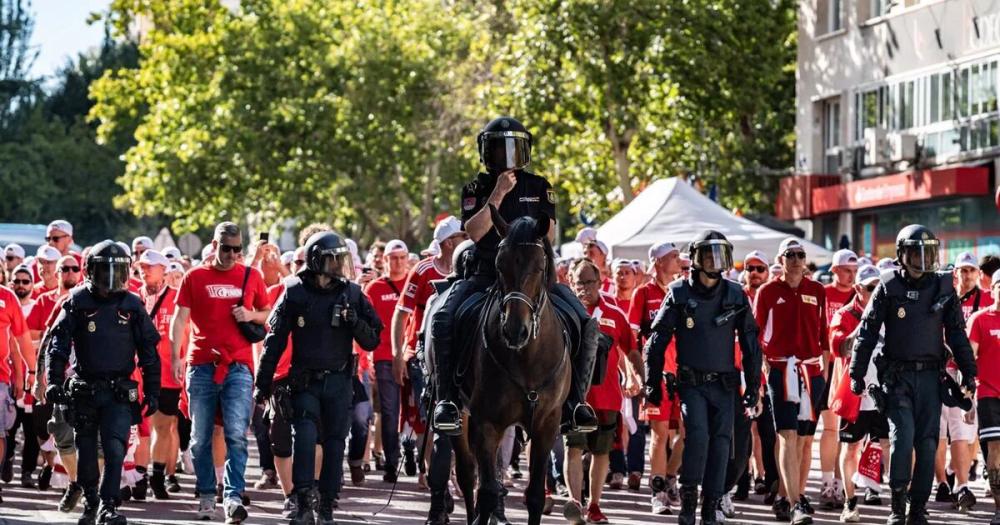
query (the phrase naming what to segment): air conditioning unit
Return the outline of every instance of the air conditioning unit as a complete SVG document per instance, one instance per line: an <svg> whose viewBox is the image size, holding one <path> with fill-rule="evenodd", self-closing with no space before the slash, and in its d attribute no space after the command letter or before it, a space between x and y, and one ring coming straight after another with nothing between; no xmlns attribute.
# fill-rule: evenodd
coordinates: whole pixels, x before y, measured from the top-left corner
<svg viewBox="0 0 1000 525"><path fill-rule="evenodd" d="M904 161L911 161L917 158L917 136L913 134L903 133L892 133L888 135L889 148L891 152L889 156L891 160L895 162Z"/></svg>
<svg viewBox="0 0 1000 525"><path fill-rule="evenodd" d="M888 134L884 128L865 128L864 133L865 161L865 165L870 166L880 165L890 161L892 151L888 138Z"/></svg>

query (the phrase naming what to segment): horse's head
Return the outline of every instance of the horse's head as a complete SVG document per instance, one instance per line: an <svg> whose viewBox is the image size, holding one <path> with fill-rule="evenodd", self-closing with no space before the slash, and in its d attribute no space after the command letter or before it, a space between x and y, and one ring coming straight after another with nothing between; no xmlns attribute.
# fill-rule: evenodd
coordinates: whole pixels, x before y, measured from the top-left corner
<svg viewBox="0 0 1000 525"><path fill-rule="evenodd" d="M514 350L520 350L538 335L541 314L547 299L547 292L555 282L555 272L551 245L548 239L550 220L544 216L539 219L522 216L508 225L491 204L490 211L493 223L502 238L496 260L499 288L503 295L500 305L500 330L506 346Z"/></svg>

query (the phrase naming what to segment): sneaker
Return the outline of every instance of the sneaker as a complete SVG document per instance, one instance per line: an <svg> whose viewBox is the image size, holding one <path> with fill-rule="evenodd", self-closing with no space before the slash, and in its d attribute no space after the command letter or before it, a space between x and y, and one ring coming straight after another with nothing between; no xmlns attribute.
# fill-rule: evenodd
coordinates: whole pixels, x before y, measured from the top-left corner
<svg viewBox="0 0 1000 525"><path fill-rule="evenodd" d="M674 506L680 506L680 496L676 476L666 476L667 487L665 491L669 505Z"/></svg>
<svg viewBox="0 0 1000 525"><path fill-rule="evenodd" d="M810 501L805 494L801 494L798 505L800 505L805 512L811 516L815 514L815 510Z"/></svg>
<svg viewBox="0 0 1000 525"><path fill-rule="evenodd" d="M254 484L254 488L258 490L266 490L279 488L275 472L270 470L265 470L262 474L260 479Z"/></svg>
<svg viewBox="0 0 1000 525"><path fill-rule="evenodd" d="M214 495L205 495L199 497L199 506L196 515L196 519L201 520L211 520L215 519L216 509L216 501Z"/></svg>
<svg viewBox="0 0 1000 525"><path fill-rule="evenodd" d="M731 500L738 501L748 501L750 493L750 489L749 484L741 484L737 489L733 495Z"/></svg>
<svg viewBox="0 0 1000 525"><path fill-rule="evenodd" d="M40 491L46 491L50 488L51 484L51 480L53 473L53 467L46 465L42 469L39 475L37 484Z"/></svg>
<svg viewBox="0 0 1000 525"><path fill-rule="evenodd" d="M22 469L21 474L20 486L23 488L35 488L36 485L31 472Z"/></svg>
<svg viewBox="0 0 1000 525"><path fill-rule="evenodd" d="M935 495L935 502L943 502L952 503L954 500L951 490L949 486L946 482L942 482L938 484Z"/></svg>
<svg viewBox="0 0 1000 525"><path fill-rule="evenodd" d="M868 487L865 492L864 503L866 505L874 506L878 506L882 505L882 501L879 492L874 490Z"/></svg>
<svg viewBox="0 0 1000 525"><path fill-rule="evenodd" d="M283 506L282 511L282 517L285 519L290 519L294 517L297 511L298 506L296 496L293 494L285 497Z"/></svg>
<svg viewBox="0 0 1000 525"><path fill-rule="evenodd" d="M523 479L523 474L520 468L518 463L511 464L511 476L515 479Z"/></svg>
<svg viewBox="0 0 1000 525"><path fill-rule="evenodd" d="M383 477L383 482L388 483L396 483L398 478L395 468L385 470Z"/></svg>
<svg viewBox="0 0 1000 525"><path fill-rule="evenodd" d="M414 476L417 471L417 465L416 463L414 446L404 446L404 471L407 476Z"/></svg>
<svg viewBox="0 0 1000 525"><path fill-rule="evenodd" d="M662 491L651 496L651 513L658 515L668 515L672 514L666 491Z"/></svg>
<svg viewBox="0 0 1000 525"><path fill-rule="evenodd" d="M834 497L836 504L836 508L841 508L846 502L846 493L844 489L843 485L839 479L834 479Z"/></svg>
<svg viewBox="0 0 1000 525"><path fill-rule="evenodd" d="M61 512L68 513L73 512L80 500L83 494L82 487L76 482L71 482L65 490L61 499L58 505L58 510Z"/></svg>
<svg viewBox="0 0 1000 525"><path fill-rule="evenodd" d="M835 490L833 482L823 482L821 490L819 500L820 507L825 510L829 510L837 508L836 498L834 492Z"/></svg>
<svg viewBox="0 0 1000 525"><path fill-rule="evenodd" d="M587 508L586 523L595 524L606 524L610 523L597 504L592 502Z"/></svg>
<svg viewBox="0 0 1000 525"><path fill-rule="evenodd" d="M132 493L132 498L136 501L145 501L148 489L148 478L146 474L143 474L141 478L137 480L133 488Z"/></svg>
<svg viewBox="0 0 1000 525"><path fill-rule="evenodd" d="M374 455L375 470L385 470L385 463L383 454L379 453Z"/></svg>
<svg viewBox="0 0 1000 525"><path fill-rule="evenodd" d="M243 500L230 498L225 501L224 505L224 509L226 517L225 524L241 524L247 517L247 512L242 502Z"/></svg>
<svg viewBox="0 0 1000 525"><path fill-rule="evenodd" d="M776 500L772 505L772 509L775 515L776 520L782 522L788 522L791 518L791 506L787 498L782 497Z"/></svg>
<svg viewBox="0 0 1000 525"><path fill-rule="evenodd" d="M365 474L363 468L360 466L350 466L351 483L355 486L360 486L364 484L365 478Z"/></svg>
<svg viewBox="0 0 1000 525"><path fill-rule="evenodd" d="M756 478L754 482L754 486L753 490L756 495L766 495L768 492L768 488L763 478Z"/></svg>
<svg viewBox="0 0 1000 525"><path fill-rule="evenodd" d="M613 490L621 490L623 487L625 478L623 474L617 472L612 474L611 479L609 483L609 488Z"/></svg>
<svg viewBox="0 0 1000 525"><path fill-rule="evenodd" d="M813 519L807 509L801 501L793 507L791 514L791 525L809 525L813 523Z"/></svg>
<svg viewBox="0 0 1000 525"><path fill-rule="evenodd" d="M860 521L860 512L857 505L857 496L845 503L843 510L840 516L840 521L844 523L856 523Z"/></svg>
<svg viewBox="0 0 1000 525"><path fill-rule="evenodd" d="M167 477L167 491L170 493L179 493L182 489L176 475L171 475Z"/></svg>
<svg viewBox="0 0 1000 525"><path fill-rule="evenodd" d="M126 525L127 521L125 517L117 512L117 505L113 498L101 502L98 514L97 523L104 525Z"/></svg>
<svg viewBox="0 0 1000 525"><path fill-rule="evenodd" d="M641 483L641 479L642 475L638 472L633 472L628 475L627 484L628 490L636 492L640 491Z"/></svg>
<svg viewBox="0 0 1000 525"><path fill-rule="evenodd" d="M958 493L954 505L954 507L961 512L969 512L976 503L976 498L966 485Z"/></svg>
<svg viewBox="0 0 1000 525"><path fill-rule="evenodd" d="M563 516L570 524L577 525L583 525L586 523L582 507L578 501L570 500L564 504L563 511Z"/></svg>
<svg viewBox="0 0 1000 525"><path fill-rule="evenodd" d="M720 501L719 507L724 517L730 519L736 517L736 511L735 506L733 502L733 498L727 493Z"/></svg>
<svg viewBox="0 0 1000 525"><path fill-rule="evenodd" d="M567 486L563 483L559 481L556 481L556 493L563 497L569 497L569 490Z"/></svg>

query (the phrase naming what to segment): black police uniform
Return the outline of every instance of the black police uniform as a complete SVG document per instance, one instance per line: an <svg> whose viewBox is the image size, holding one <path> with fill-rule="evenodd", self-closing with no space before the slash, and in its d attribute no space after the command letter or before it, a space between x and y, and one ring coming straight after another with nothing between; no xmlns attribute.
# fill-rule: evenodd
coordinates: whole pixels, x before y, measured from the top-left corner
<svg viewBox="0 0 1000 525"><path fill-rule="evenodd" d="M740 385L740 375L734 363L736 332L739 338L743 357L743 368L747 373L747 404L756 405L762 355L758 340L758 328L750 310L749 302L738 283L722 279L711 289L705 288L698 278L699 270L695 269L687 280L677 280L669 285L667 295L652 325L652 335L645 348L647 401L655 405L660 403L664 351L672 338L676 337L678 371L676 379L676 388L668 384L668 390L678 392L681 398L686 434L680 478L682 502L681 523L694 523L694 513L697 501L697 486L702 483L704 499L702 517L704 523L715 523L715 507L723 495L724 482L731 445L736 398Z"/></svg>
<svg viewBox="0 0 1000 525"><path fill-rule="evenodd" d="M293 430L293 482L300 508L311 506L310 494L314 481L315 458L314 449L318 441L324 448L323 463L319 483L320 513L330 512L342 478L344 449L350 425L350 408L353 397L352 379L356 369L352 344L355 340L365 351L373 351L379 343L382 324L372 306L356 283L338 279L332 288L317 288L312 270L305 270L297 276L285 280L285 291L277 301L268 321L271 330L265 339L256 384L259 392L270 392L277 364L292 335L292 357L288 383L290 392L276 392L274 402L281 410L290 408ZM352 309L357 314L353 321L344 320L340 313L345 309Z"/></svg>
<svg viewBox="0 0 1000 525"><path fill-rule="evenodd" d="M948 355L947 343L965 379L975 378L976 367L970 344L966 336L963 317L950 273L924 273L920 280L913 281L904 269L885 272L865 311L853 349L850 368L851 383L862 387L872 353L878 342L881 328L885 328L884 363L878 368L886 398L886 414L890 424L891 454L889 484L893 494L893 512L896 522L901 518L906 503L905 492L909 486L910 515L922 523L922 512L930 495L934 478L934 461L939 435L942 400L939 390L941 372ZM917 454L911 483L911 462L914 450Z"/></svg>
<svg viewBox="0 0 1000 525"><path fill-rule="evenodd" d="M132 293L122 292L103 298L93 291L93 285L89 281L87 286L72 290L52 329L52 337L47 356L47 381L50 389L64 383L66 365L71 362L71 350L75 353L71 365L77 376L70 380L67 394L74 414L75 441L78 452L78 482L83 487L86 503L85 514L92 524L98 501L98 431L100 436L104 460L104 471L99 490L102 524L107 510L119 505L121 472L131 425L141 422L137 382L130 379L137 362L142 371L144 404L154 406L160 395L160 363L157 347L160 337L140 299ZM125 523L123 519L107 523Z"/></svg>

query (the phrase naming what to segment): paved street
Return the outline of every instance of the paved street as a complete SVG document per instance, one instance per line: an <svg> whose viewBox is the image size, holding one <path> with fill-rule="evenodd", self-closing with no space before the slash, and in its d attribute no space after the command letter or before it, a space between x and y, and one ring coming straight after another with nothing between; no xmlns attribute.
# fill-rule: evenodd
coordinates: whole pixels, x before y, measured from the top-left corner
<svg viewBox="0 0 1000 525"><path fill-rule="evenodd" d="M428 503L428 492L417 490L415 478L402 476L390 507L383 509L391 487L381 482L381 474L370 476L366 485L360 488L348 487L341 499L341 510L335 514L340 523L355 524L423 524ZM15 483L3 485L3 502L0 506L0 525L34 523L75 524L78 514L66 515L54 510L59 494L53 490L42 495L35 490L21 489L17 483L19 472L15 469ZM150 524L200 523L190 519L197 505L193 497L193 476L180 475L185 491L170 501L129 502L123 508L131 523ZM676 517L649 515L648 488L642 492L606 491L603 508L612 523L635 525L659 523L675 523ZM973 490L980 502L973 513L962 515L941 504L931 503L931 522L952 525L990 522L993 504L985 499L985 483L980 480L973 484ZM250 524L279 524L281 501L277 492L262 492L251 489ZM751 496L751 501L738 505L739 514L734 523L775 523L769 507L762 504L760 496ZM525 481L519 479L508 500L508 517L515 523L526 523L526 512L519 502ZM886 497L883 507L862 507L862 523L883 524L888 512ZM814 504L818 499L819 481L818 463L814 462L809 491ZM815 517L817 523L837 523L839 513L819 511ZM556 511L542 523L556 524L565 523L561 515L561 500L557 499ZM254 453L248 478L252 482L261 476ZM453 517L453 524L464 519L464 508L459 504Z"/></svg>

